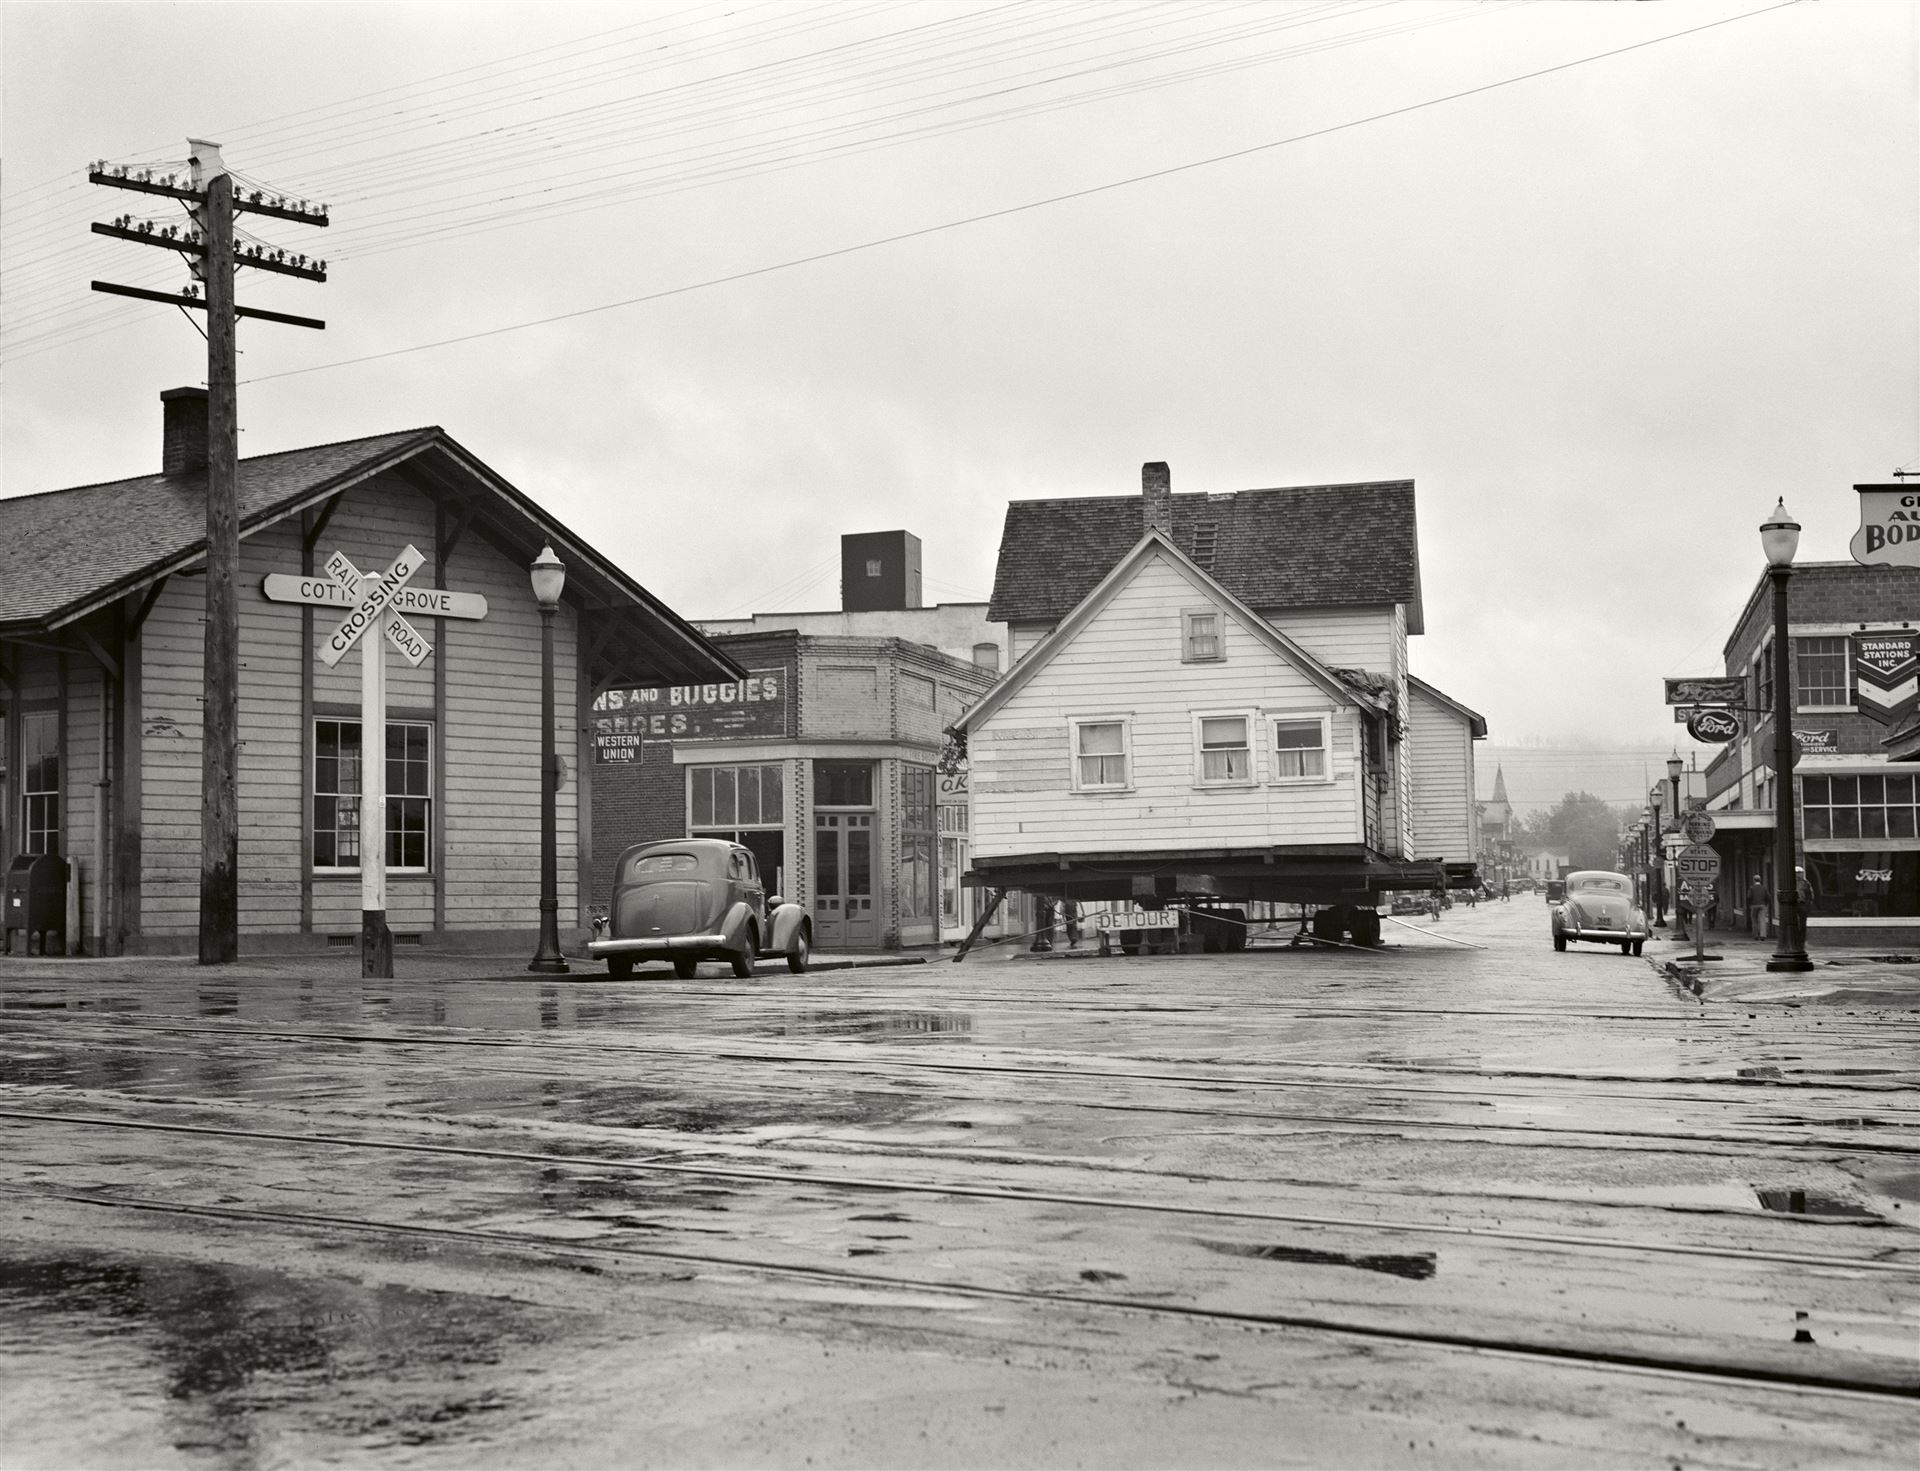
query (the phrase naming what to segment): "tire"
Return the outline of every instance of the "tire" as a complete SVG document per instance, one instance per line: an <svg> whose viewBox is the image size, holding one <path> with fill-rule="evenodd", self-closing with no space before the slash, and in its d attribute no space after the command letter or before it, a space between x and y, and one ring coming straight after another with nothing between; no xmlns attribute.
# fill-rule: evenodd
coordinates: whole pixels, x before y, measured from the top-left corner
<svg viewBox="0 0 1920 1471"><path fill-rule="evenodd" d="M1632 955L1637 957L1642 955L1644 940L1636 940L1632 942L1631 951Z"/></svg>
<svg viewBox="0 0 1920 1471"><path fill-rule="evenodd" d="M1356 907L1352 912L1349 922L1349 932L1355 944L1368 947L1379 946L1381 937L1381 919L1376 911Z"/></svg>
<svg viewBox="0 0 1920 1471"><path fill-rule="evenodd" d="M794 974L804 974L807 970L810 959L811 943L809 933L804 924L796 933L792 949L787 953L786 961L789 971Z"/></svg>
<svg viewBox="0 0 1920 1471"><path fill-rule="evenodd" d="M1633 952L1633 943L1630 941L1621 941L1621 949L1623 956L1630 956Z"/></svg>
<svg viewBox="0 0 1920 1471"><path fill-rule="evenodd" d="M630 956L615 955L607 957L608 978L615 980L624 980L632 978L633 962Z"/></svg>
<svg viewBox="0 0 1920 1471"><path fill-rule="evenodd" d="M733 976L738 979L753 976L758 943L753 932L750 928L745 935L745 943L742 950L730 953L728 957Z"/></svg>
<svg viewBox="0 0 1920 1471"><path fill-rule="evenodd" d="M672 962L675 974L678 979L685 980L693 978L697 969L698 961L696 957L675 956Z"/></svg>
<svg viewBox="0 0 1920 1471"><path fill-rule="evenodd" d="M1564 952L1567 946L1567 942L1564 935L1556 931L1553 936L1553 946L1556 952Z"/></svg>

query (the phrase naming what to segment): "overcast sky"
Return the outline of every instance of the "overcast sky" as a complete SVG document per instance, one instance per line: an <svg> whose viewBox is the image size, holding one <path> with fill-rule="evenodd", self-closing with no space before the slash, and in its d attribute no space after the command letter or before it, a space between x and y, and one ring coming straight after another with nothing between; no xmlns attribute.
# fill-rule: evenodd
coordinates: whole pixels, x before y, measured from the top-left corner
<svg viewBox="0 0 1920 1471"><path fill-rule="evenodd" d="M669 0L647 5L4 5L0 470L9 496L157 470L161 389L205 381L204 345L181 312L91 294L95 277L174 291L189 279L173 254L90 236L88 220L179 217L168 202L85 184L91 159L183 169L188 135L215 139L240 176L330 206L332 229L243 219L259 238L330 261L325 286L242 272L240 301L327 319L326 332L242 323L242 455L436 423L691 618L836 605L839 534L903 526L923 538L928 601L985 599L1009 498L1137 492L1142 461L1168 460L1177 492L1407 477L1417 481L1427 633L1413 642L1414 670L1489 717L1495 741L1671 742L1661 676L1710 672L1762 565L1757 527L1780 495L1803 524L1802 559L1842 560L1859 516L1852 485L1920 466L1916 8L1907 4L1326 4Z"/></svg>

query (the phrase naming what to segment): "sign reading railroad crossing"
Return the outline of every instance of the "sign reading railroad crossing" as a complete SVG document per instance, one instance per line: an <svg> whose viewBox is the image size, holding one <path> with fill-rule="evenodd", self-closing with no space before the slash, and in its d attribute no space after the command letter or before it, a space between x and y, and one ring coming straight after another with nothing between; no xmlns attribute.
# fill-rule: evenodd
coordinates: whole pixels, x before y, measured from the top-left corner
<svg viewBox="0 0 1920 1471"><path fill-rule="evenodd" d="M262 580L262 594L271 601L348 609L345 617L324 636L316 653L323 664L332 669L357 645L361 652L360 866L362 899L362 977L392 978L392 936L386 925L386 827L385 760L386 698L385 647L390 644L416 669L433 653L433 646L404 615L483 619L488 608L482 596L408 586L426 559L411 543L379 574L365 574L338 550L327 559L324 578L271 573Z"/></svg>

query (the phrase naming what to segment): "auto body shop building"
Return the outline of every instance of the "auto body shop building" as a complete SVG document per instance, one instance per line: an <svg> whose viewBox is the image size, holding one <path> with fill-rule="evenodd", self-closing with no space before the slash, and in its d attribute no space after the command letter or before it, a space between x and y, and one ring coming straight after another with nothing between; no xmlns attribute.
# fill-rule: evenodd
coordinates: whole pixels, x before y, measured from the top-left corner
<svg viewBox="0 0 1920 1471"><path fill-rule="evenodd" d="M388 921L397 942L479 945L510 939L532 945L539 917L541 621L526 569L548 542L567 569L555 630L557 748L566 769L558 800L561 929L581 924L592 807L586 711L595 691L611 686L739 680L746 674L638 584L439 429L427 427L240 460L238 921L243 952L359 943L359 791L363 760L385 759ZM193 951L198 929L207 431L204 390L166 392L161 473L0 501L0 860L51 852L68 859L79 930L67 939L107 953ZM377 573L411 544L425 556L404 613L432 651L417 668L389 654L387 729L371 754L360 727L358 656L328 668L316 647L352 606L327 564Z"/></svg>

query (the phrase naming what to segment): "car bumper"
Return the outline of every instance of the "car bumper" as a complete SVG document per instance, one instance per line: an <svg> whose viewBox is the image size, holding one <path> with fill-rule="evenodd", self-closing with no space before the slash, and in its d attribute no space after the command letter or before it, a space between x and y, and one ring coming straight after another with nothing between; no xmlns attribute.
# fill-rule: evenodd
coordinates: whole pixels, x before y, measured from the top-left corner
<svg viewBox="0 0 1920 1471"><path fill-rule="evenodd" d="M589 957L597 959L620 957L637 960L646 959L668 959L678 956L706 956L729 949L725 935L715 933L626 939L592 940L587 947Z"/></svg>
<svg viewBox="0 0 1920 1471"><path fill-rule="evenodd" d="M1644 941L1651 938L1650 931L1644 928L1629 927L1613 928L1576 928L1563 926L1561 932L1568 941L1616 944L1625 941Z"/></svg>

